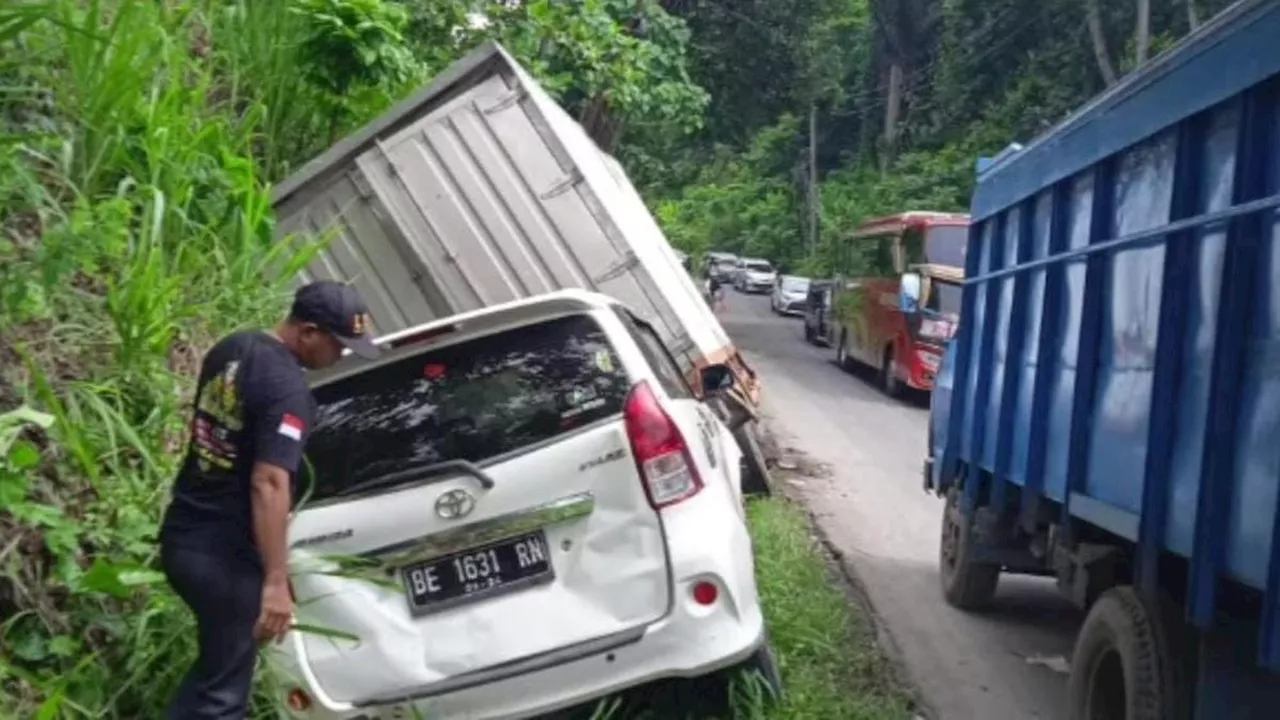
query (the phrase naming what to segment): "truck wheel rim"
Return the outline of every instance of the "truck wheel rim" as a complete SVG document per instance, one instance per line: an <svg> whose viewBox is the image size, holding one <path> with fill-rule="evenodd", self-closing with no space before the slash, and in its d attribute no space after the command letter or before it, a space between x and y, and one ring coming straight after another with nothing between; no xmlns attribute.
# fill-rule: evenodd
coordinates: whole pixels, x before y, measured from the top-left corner
<svg viewBox="0 0 1280 720"><path fill-rule="evenodd" d="M1119 652L1113 647L1108 647L1090 664L1086 716L1090 720L1125 720L1127 712L1127 697L1123 662Z"/></svg>

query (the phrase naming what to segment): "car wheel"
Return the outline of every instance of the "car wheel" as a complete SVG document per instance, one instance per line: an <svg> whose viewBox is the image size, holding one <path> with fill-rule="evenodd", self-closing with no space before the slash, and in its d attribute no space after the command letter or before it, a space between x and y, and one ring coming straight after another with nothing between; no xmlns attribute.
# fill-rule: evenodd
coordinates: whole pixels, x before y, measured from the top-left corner
<svg viewBox="0 0 1280 720"><path fill-rule="evenodd" d="M673 708L661 707L664 713L659 717L734 717L737 710L757 711L774 704L782 697L783 685L775 655L769 643L765 642L748 657L739 663L707 675L679 683L677 693L670 698ZM679 715L670 714L678 708Z"/></svg>
<svg viewBox="0 0 1280 720"><path fill-rule="evenodd" d="M752 423L745 423L733 431L734 438L742 453L741 487L744 495L766 497L771 496L771 480L766 460L753 431Z"/></svg>
<svg viewBox="0 0 1280 720"><path fill-rule="evenodd" d="M759 698L762 704L767 706L777 703L783 696L783 682L775 655L770 644L766 641L746 660L731 669L728 675L730 697L739 696L749 702L743 703L749 706L755 698Z"/></svg>
<svg viewBox="0 0 1280 720"><path fill-rule="evenodd" d="M959 489L953 486L948 492L946 506L944 510L939 552L939 579L944 599L950 605L959 609L969 611L979 610L989 605L995 594L1001 570L1000 566L976 563L973 559L972 536L972 514L964 514L959 505Z"/></svg>
<svg viewBox="0 0 1280 720"><path fill-rule="evenodd" d="M1093 604L1079 633L1073 654L1069 688L1070 720L1121 718L1129 720L1186 720L1191 705L1188 689L1193 670L1187 663L1192 654L1185 651L1186 626L1169 600L1162 596L1153 601L1140 596L1132 587L1122 586L1107 591Z"/></svg>
<svg viewBox="0 0 1280 720"><path fill-rule="evenodd" d="M894 355L892 345L885 350L882 361L882 365L880 375L880 384L884 393L891 398L898 399L903 395L903 385L898 378L894 369Z"/></svg>

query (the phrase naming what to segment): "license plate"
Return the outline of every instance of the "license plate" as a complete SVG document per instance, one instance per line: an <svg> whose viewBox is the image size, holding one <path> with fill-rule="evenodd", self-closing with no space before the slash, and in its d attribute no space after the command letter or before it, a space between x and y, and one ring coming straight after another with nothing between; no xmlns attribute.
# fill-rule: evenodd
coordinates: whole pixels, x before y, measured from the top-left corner
<svg viewBox="0 0 1280 720"><path fill-rule="evenodd" d="M402 571L410 609L415 615L435 612L464 603L549 581L554 577L549 550L544 533L536 532L430 561L405 567Z"/></svg>

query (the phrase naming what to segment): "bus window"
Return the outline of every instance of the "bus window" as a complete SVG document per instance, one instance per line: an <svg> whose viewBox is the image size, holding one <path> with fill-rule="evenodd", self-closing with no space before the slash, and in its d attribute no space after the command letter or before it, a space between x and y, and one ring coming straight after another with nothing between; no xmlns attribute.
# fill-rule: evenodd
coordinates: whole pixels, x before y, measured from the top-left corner
<svg viewBox="0 0 1280 720"><path fill-rule="evenodd" d="M925 236L923 228L916 226L906 228L903 236L902 243L905 258L895 268L898 273L906 272L909 267L929 263L926 253L926 247Z"/></svg>

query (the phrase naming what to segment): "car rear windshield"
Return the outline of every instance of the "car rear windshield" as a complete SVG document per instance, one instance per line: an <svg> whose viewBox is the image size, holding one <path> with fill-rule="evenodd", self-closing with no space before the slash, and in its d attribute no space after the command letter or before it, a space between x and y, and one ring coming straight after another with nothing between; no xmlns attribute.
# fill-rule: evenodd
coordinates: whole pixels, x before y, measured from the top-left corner
<svg viewBox="0 0 1280 720"><path fill-rule="evenodd" d="M415 355L315 388L318 418L307 449L312 499L321 500L339 495L345 490L403 470L458 459L479 462L538 443L620 412L630 385L612 347L596 322L588 316L571 316L518 328Z"/></svg>
<svg viewBox="0 0 1280 720"><path fill-rule="evenodd" d="M771 264L760 262L750 262L745 264L745 267L750 270L768 273L773 271Z"/></svg>

